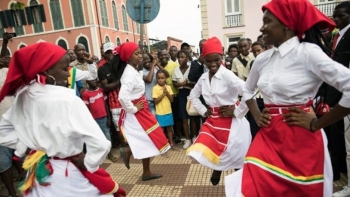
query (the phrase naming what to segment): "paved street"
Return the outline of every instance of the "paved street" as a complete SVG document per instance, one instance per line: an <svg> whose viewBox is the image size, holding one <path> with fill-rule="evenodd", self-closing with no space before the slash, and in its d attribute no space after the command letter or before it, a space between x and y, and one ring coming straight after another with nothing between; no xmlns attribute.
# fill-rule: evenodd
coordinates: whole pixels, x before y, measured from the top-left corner
<svg viewBox="0 0 350 197"><path fill-rule="evenodd" d="M118 149L113 149L113 153L118 157L118 161L116 163L112 163L108 160L106 160L102 167L112 174L112 175L121 185L127 192L129 197L207 197L211 196L220 197L224 196L224 185L223 175L220 184L216 186L212 186L209 180L211 175L211 170L202 166L196 162L189 159L185 156L185 152L180 145L177 145L176 150L170 150L166 156L160 156L153 158L151 168L153 172L162 173L164 178L144 182L141 181L142 167L141 161L131 159L131 168L129 171L124 165L117 150ZM341 180L334 182L334 188L336 191L340 190L346 183L346 178L342 176ZM0 196L1 195L7 194L6 190L1 182ZM224 176L233 172L232 171L223 172Z"/></svg>

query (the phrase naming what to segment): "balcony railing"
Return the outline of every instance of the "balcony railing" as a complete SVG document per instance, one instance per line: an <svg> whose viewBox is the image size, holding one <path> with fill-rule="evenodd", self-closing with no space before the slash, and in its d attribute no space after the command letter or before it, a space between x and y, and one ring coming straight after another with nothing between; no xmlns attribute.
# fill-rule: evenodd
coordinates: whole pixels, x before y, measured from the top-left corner
<svg viewBox="0 0 350 197"><path fill-rule="evenodd" d="M242 14L236 14L234 15L227 15L225 16L226 22L226 27L242 26L243 25L242 22Z"/></svg>
<svg viewBox="0 0 350 197"><path fill-rule="evenodd" d="M333 3L320 4L314 6L318 7L317 8L327 16L331 17L333 14L333 12L335 8L339 3L340 2L335 2Z"/></svg>

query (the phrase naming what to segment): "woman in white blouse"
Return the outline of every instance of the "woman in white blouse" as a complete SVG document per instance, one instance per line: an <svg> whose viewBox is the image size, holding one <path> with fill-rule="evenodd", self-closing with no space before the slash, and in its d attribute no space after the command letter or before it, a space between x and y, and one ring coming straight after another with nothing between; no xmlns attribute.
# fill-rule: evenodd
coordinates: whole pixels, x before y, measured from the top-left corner
<svg viewBox="0 0 350 197"><path fill-rule="evenodd" d="M326 42L321 33L320 29L327 29L331 32L335 26L332 21L307 0L273 0L263 6L263 25L260 30L263 34L264 44L269 45L274 45L274 48L261 53L256 59L246 82L243 98L246 102L257 123L261 128L252 143L246 156L243 171L237 172L227 178L226 191L227 196L263 197L268 196L304 196L317 197L321 196L328 197L332 196L333 183L331 165L327 145L327 141L322 128L342 118L350 112L350 70L335 62L328 56L330 52L325 44ZM343 93L343 97L335 108L318 120L311 107L313 99L323 81L333 86ZM264 97L265 109L261 113L255 101L251 99L257 86Z"/></svg>
<svg viewBox="0 0 350 197"><path fill-rule="evenodd" d="M154 115L149 111L146 97L144 96L145 92L145 84L140 74L136 69L139 64L141 64L142 58L141 50L137 44L132 42L122 44L114 50L118 53L111 61L112 68L115 72L112 73L113 80L118 81L120 80L120 89L118 97L123 109L121 112L119 123L119 127L130 147L120 149L120 152L125 165L128 169L130 168L129 161L130 156L133 155L135 159L142 159L143 169L143 173L141 177L142 181L161 178L162 174L152 173L150 170L150 158L164 153L170 149L170 146L166 137L162 129L159 125Z"/></svg>
<svg viewBox="0 0 350 197"><path fill-rule="evenodd" d="M179 90L178 96L179 104L179 108L173 110L178 110L177 114L179 114L177 118L181 119L182 123L182 127L183 127L186 140L183 146L184 149L187 149L191 144L191 142L189 132L189 127L188 123L190 118L186 110L187 98L193 86L193 83L188 80L188 77L190 69L190 65L188 65L188 63L190 56L188 52L183 50L178 52L177 56L180 66L176 67L172 76L173 85ZM196 124L195 123L195 121L191 121L191 124Z"/></svg>
<svg viewBox="0 0 350 197"><path fill-rule="evenodd" d="M208 68L209 72L204 73L198 81L192 91L189 98L195 108L202 116L207 117L200 130L198 137L193 144L187 151L187 155L193 158L203 165L213 169L212 176L210 180L214 186L220 182L221 171L225 170L241 168L243 165L244 157L248 149L251 139L249 124L244 116L248 109L245 103L240 104L235 111L238 95L242 94L244 85L244 81L238 78L234 73L222 66L222 43L215 37L207 40L202 46L202 54L204 58L205 64ZM199 99L201 94L209 108L206 108Z"/></svg>
<svg viewBox="0 0 350 197"><path fill-rule="evenodd" d="M80 98L76 97L74 90L68 88L67 78L69 74L68 68L70 59L66 51L59 46L50 43L42 42L25 47L15 52L10 63L8 74L0 93L0 102L6 96L16 94L12 107L2 116L0 123L0 145L16 149L16 155L21 157L25 155L28 148L33 151L27 156L23 166L35 165L29 169L24 185L20 188L28 197L47 196L60 196L64 197L77 196L89 196L93 197L113 195L103 195L88 179L83 173L92 175L100 171L99 166L105 159L111 145ZM43 177L33 175L39 170L42 176L45 171L50 172L50 168L44 168L51 165L52 172ZM85 156L82 154L84 142L88 150ZM114 193L113 189L118 189L118 184L108 192ZM33 157L41 158L39 161L32 161ZM100 181L101 186L109 183Z"/></svg>

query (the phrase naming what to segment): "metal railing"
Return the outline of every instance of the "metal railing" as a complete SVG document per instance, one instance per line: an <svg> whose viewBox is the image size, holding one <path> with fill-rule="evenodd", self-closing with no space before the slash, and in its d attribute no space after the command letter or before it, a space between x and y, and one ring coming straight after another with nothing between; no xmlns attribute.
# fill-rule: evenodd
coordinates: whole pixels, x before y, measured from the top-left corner
<svg viewBox="0 0 350 197"><path fill-rule="evenodd" d="M226 22L226 27L240 26L244 25L242 23L242 14L236 14L234 15L227 15L225 16Z"/></svg>
<svg viewBox="0 0 350 197"><path fill-rule="evenodd" d="M333 14L333 12L335 8L340 2L333 2L335 3L331 3L319 4L315 5L317 8L327 16L331 17Z"/></svg>

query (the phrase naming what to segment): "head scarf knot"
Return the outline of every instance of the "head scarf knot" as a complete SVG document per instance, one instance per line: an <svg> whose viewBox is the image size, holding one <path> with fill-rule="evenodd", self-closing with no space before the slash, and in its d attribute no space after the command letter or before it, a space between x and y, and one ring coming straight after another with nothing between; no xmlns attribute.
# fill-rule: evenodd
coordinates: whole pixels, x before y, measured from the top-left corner
<svg viewBox="0 0 350 197"><path fill-rule="evenodd" d="M136 49L140 48L139 47L136 43L132 42L126 42L128 43L123 43L123 44L117 47L112 51L114 55L118 54L120 55L120 59L125 62L127 62Z"/></svg>
<svg viewBox="0 0 350 197"><path fill-rule="evenodd" d="M202 48L202 53L203 57L205 57L210 54L215 53L221 54L222 56L223 52L222 49L222 45L220 41L217 37L213 37L208 39L203 43Z"/></svg>
<svg viewBox="0 0 350 197"><path fill-rule="evenodd" d="M331 32L335 27L335 23L330 19L326 16L307 0L273 0L266 4L262 7L263 13L266 10L270 11L273 15L281 21L285 26L289 28L296 33L300 40L304 33L318 23L320 29L327 29Z"/></svg>
<svg viewBox="0 0 350 197"><path fill-rule="evenodd" d="M18 89L27 84L31 81L37 78L37 74L41 73L47 70L51 67L55 65L67 52L61 47L57 45L50 43L44 42L40 42L20 49L14 53L11 59L7 76L4 84L0 92L0 101L2 101L5 96L14 95Z"/></svg>

